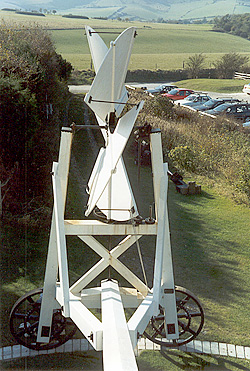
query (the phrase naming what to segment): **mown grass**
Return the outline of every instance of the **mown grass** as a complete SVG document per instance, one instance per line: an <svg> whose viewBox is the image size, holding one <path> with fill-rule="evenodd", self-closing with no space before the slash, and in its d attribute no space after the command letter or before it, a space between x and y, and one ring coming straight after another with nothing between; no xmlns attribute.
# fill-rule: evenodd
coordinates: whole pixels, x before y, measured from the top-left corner
<svg viewBox="0 0 250 371"><path fill-rule="evenodd" d="M187 80L183 80L175 82L177 86L192 89L196 91L216 92L221 93L233 93L242 92L243 86L245 82L243 80L225 79L191 79Z"/></svg>
<svg viewBox="0 0 250 371"><path fill-rule="evenodd" d="M166 370L170 371L189 370L225 371L226 370L230 371L245 370L249 369L249 361L230 358L196 354L185 353L177 350L164 350L162 351L143 351L137 360L138 367L140 371L162 371ZM5 371L29 370L83 370L87 371L94 370L99 371L103 370L103 366L100 352L90 351L86 353L81 353L77 352L73 354L52 354L48 356L44 355L29 358L10 361L4 361L0 363Z"/></svg>

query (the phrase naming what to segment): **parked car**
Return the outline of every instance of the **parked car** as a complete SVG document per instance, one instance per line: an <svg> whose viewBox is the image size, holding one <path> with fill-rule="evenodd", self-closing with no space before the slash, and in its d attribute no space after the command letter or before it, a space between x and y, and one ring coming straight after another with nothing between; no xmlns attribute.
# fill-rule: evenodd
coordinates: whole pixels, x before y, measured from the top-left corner
<svg viewBox="0 0 250 371"><path fill-rule="evenodd" d="M205 93L195 93L197 94L192 94L186 98L182 100L178 101L175 101L175 105L177 103L178 105L183 106L189 108L193 107L194 108L198 105L199 105L208 101L212 98Z"/></svg>
<svg viewBox="0 0 250 371"><path fill-rule="evenodd" d="M245 93L248 93L246 94L250 95L250 83L246 84L245 84L242 91Z"/></svg>
<svg viewBox="0 0 250 371"><path fill-rule="evenodd" d="M185 98L191 94L195 92L194 91L190 89L181 88L177 88L169 91L168 93L162 94L164 96L175 101L176 100L184 99Z"/></svg>
<svg viewBox="0 0 250 371"><path fill-rule="evenodd" d="M206 111L210 109L213 109L218 106L224 103L233 103L240 102L240 100L235 98L214 98L216 99L211 99L204 103L199 105L196 105L194 109L197 111Z"/></svg>
<svg viewBox="0 0 250 371"><path fill-rule="evenodd" d="M161 94L166 93L175 88L177 88L177 86L170 84L164 84L160 85L154 88L150 89L146 89L146 93L154 95L157 94Z"/></svg>
<svg viewBox="0 0 250 371"><path fill-rule="evenodd" d="M218 115L225 115L230 116L236 119L247 121L248 120L246 119L250 117L250 103L246 103L245 102L241 103L224 103L220 105L213 109L202 112L204 115L208 115L212 117L216 117Z"/></svg>

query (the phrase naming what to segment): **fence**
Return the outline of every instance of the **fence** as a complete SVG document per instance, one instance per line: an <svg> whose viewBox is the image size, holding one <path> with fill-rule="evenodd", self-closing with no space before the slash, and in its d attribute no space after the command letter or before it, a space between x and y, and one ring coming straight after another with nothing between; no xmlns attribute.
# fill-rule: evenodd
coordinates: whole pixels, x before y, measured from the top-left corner
<svg viewBox="0 0 250 371"><path fill-rule="evenodd" d="M245 80L250 79L250 74L235 72L234 75L234 79L238 79Z"/></svg>

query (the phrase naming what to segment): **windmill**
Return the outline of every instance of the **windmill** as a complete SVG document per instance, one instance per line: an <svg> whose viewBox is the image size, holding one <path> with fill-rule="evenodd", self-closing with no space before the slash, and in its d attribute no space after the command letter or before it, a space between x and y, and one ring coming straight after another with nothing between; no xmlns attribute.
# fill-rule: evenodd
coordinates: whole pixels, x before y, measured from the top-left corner
<svg viewBox="0 0 250 371"><path fill-rule="evenodd" d="M139 113L143 106L143 100L124 113L124 107L128 101L128 92L125 86L125 78L133 44L137 29L131 27L122 32L108 48L99 35L91 27L85 27L95 69L96 76L88 93L85 97L85 102L94 113L106 144L99 152L89 180L87 189L89 196L84 220L65 220L64 217L73 133L71 128L62 128L59 156L58 161L53 163L52 176L54 204L44 283L43 288L32 291L18 300L12 309L10 319L11 332L18 342L32 349L40 350L54 348L66 342L79 329L97 351L102 351L104 370L138 370L134 353L138 340L143 334L154 342L165 347L176 347L192 340L200 333L204 320L203 309L198 299L186 289L175 286L174 280L167 207L168 165L163 162L161 136L161 131L153 129L150 133L151 159L152 166L155 210L156 220L141 219L122 155ZM141 236L156 235L153 284L152 288L120 261L119 257L135 244L140 252L139 241ZM71 287L69 283L66 236L76 236L100 256L100 260L87 271ZM93 287L93 281L110 266L129 283L129 287L125 287L109 276L98 285ZM119 243L109 251L96 237L103 236L119 236ZM101 220L88 217L97 208L102 216ZM91 309L101 309L101 320L93 313ZM128 320L125 313L132 308L132 314Z"/></svg>

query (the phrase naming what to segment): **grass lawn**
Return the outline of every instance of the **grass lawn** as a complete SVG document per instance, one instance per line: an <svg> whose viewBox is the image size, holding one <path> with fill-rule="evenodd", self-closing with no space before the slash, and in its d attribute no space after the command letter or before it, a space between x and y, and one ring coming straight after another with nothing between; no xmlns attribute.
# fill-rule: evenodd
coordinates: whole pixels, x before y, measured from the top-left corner
<svg viewBox="0 0 250 371"><path fill-rule="evenodd" d="M225 79L190 79L188 80L183 80L175 82L177 86L181 87L188 88L198 91L209 91L221 93L233 93L242 92L243 87L245 83L243 80Z"/></svg>
<svg viewBox="0 0 250 371"><path fill-rule="evenodd" d="M193 354L173 350L163 351L144 351L137 359L139 371L166 371L195 370L218 371L227 371L248 370L250 366L248 361L230 358ZM59 371L69 370L102 371L102 356L101 352L90 351L87 353L81 353L53 354L48 356L42 355L38 357L34 357L7 362L0 362L2 369L6 371L29 370L61 370Z"/></svg>

